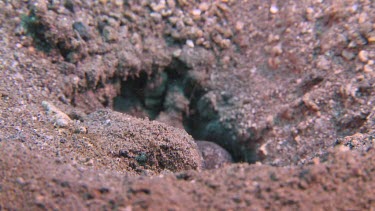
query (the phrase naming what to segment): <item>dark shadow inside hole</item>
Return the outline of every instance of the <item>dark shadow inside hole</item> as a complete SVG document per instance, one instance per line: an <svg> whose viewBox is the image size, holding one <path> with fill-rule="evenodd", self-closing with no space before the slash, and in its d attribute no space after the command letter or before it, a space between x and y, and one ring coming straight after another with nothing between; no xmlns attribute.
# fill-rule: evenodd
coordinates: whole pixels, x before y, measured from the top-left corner
<svg viewBox="0 0 375 211"><path fill-rule="evenodd" d="M196 140L204 140L214 142L228 151L232 155L234 162L248 162L252 163L258 160L256 155L255 150L244 149L238 146L236 135L233 131L225 127L220 121L219 115L214 115L208 118L198 112L198 101L208 92L198 85L194 79L188 77L189 68L181 62L176 59L164 72L156 74L166 74L165 82L160 83L166 87L162 89L163 94L160 94L156 97L151 95L151 99L155 101L155 106L149 106L147 101L150 100L150 94L146 92L150 82L161 75L153 75L141 74L139 78L129 79L121 82L121 94L114 99L114 110L126 113L137 117L153 119L157 119L159 114L164 113L171 114L171 107L168 106L167 93L173 89L181 90L181 96L188 100L188 111L184 112L179 111L182 118L178 120L184 129ZM171 126L177 126L172 123ZM209 112L209 108L205 111Z"/></svg>
<svg viewBox="0 0 375 211"><path fill-rule="evenodd" d="M165 72L169 75L167 76L171 79L182 81L184 78L189 69L186 64L185 64L181 61L177 59L173 59L171 63L165 70Z"/></svg>
<svg viewBox="0 0 375 211"><path fill-rule="evenodd" d="M147 117L151 118L155 116L160 111L156 111L148 110L145 106L145 90L147 83L148 77L146 73L141 73L139 77L135 78L129 78L125 81L121 81L121 86L120 95L114 98L113 106L114 110L121 112L130 114L130 115L142 118Z"/></svg>

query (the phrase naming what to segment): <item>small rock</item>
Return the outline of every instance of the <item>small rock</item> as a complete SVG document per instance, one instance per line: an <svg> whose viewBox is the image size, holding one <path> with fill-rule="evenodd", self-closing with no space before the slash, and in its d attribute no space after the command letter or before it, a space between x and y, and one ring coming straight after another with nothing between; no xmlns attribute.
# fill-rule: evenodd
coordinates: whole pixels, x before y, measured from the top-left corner
<svg viewBox="0 0 375 211"><path fill-rule="evenodd" d="M196 42L197 45L202 45L204 42L206 40L202 37L201 37L197 39Z"/></svg>
<svg viewBox="0 0 375 211"><path fill-rule="evenodd" d="M275 5L271 5L270 10L271 13L274 14L278 13L279 11L278 7Z"/></svg>
<svg viewBox="0 0 375 211"><path fill-rule="evenodd" d="M74 8L74 4L73 0L66 0L64 3L64 7L70 11L70 12L74 13L75 12Z"/></svg>
<svg viewBox="0 0 375 211"><path fill-rule="evenodd" d="M72 121L67 114L66 114L61 111L56 107L52 104L48 102L44 101L43 100L42 105L46 111L47 114L52 117L52 122L58 127L67 127Z"/></svg>
<svg viewBox="0 0 375 211"><path fill-rule="evenodd" d="M315 15L314 10L314 9L310 7L309 6L306 10L306 16L307 20L312 21L314 18L314 13Z"/></svg>
<svg viewBox="0 0 375 211"><path fill-rule="evenodd" d="M323 70L327 70L329 69L331 65L330 66L330 61L324 56L320 55L322 56L318 56L317 62L317 66L318 68Z"/></svg>
<svg viewBox="0 0 375 211"><path fill-rule="evenodd" d="M375 36L371 36L367 38L368 42L371 43L375 43Z"/></svg>
<svg viewBox="0 0 375 211"><path fill-rule="evenodd" d="M57 127L67 127L69 125L69 121L65 120L67 119L61 118L57 118L54 123Z"/></svg>
<svg viewBox="0 0 375 211"><path fill-rule="evenodd" d="M31 1L30 4L31 2L31 6L36 12L40 13L44 13L47 12L47 2L43 0L37 0L35 1Z"/></svg>
<svg viewBox="0 0 375 211"><path fill-rule="evenodd" d="M282 54L283 53L282 44L280 43L276 45L277 46L272 47L271 52L271 54L277 56Z"/></svg>
<svg viewBox="0 0 375 211"><path fill-rule="evenodd" d="M104 38L105 41L108 42L114 42L118 40L118 33L114 28L107 26L105 27L104 28L102 34Z"/></svg>
<svg viewBox="0 0 375 211"><path fill-rule="evenodd" d="M191 48L194 48L194 42L191 40L186 40L186 45Z"/></svg>
<svg viewBox="0 0 375 211"><path fill-rule="evenodd" d="M212 142L204 141L196 141L196 143L202 155L203 161L203 168L208 169L215 169L220 167L224 165L225 164L234 162L230 154L225 149L218 145Z"/></svg>
<svg viewBox="0 0 375 211"><path fill-rule="evenodd" d="M25 185L26 184L25 180L21 177L17 177L16 180L16 182L20 185Z"/></svg>
<svg viewBox="0 0 375 211"><path fill-rule="evenodd" d="M364 50L361 50L358 55L359 60L362 62L366 63L368 60L368 52Z"/></svg>
<svg viewBox="0 0 375 211"><path fill-rule="evenodd" d="M353 5L349 8L349 11L352 13L356 13L358 9L358 6L359 5L355 4Z"/></svg>
<svg viewBox="0 0 375 211"><path fill-rule="evenodd" d="M193 9L191 12L191 14L195 17L193 18L200 17L202 11L199 9Z"/></svg>
<svg viewBox="0 0 375 211"><path fill-rule="evenodd" d="M203 3L200 3L199 8L201 11L205 11L209 9L210 6L209 3L205 2L201 2Z"/></svg>
<svg viewBox="0 0 375 211"><path fill-rule="evenodd" d="M267 147L267 143L263 144L260 148L259 146L259 152L260 152L265 156L269 155L268 154L267 148L265 147Z"/></svg>
<svg viewBox="0 0 375 211"><path fill-rule="evenodd" d="M176 50L172 53L173 57L177 58L178 57L181 55L182 51L181 49L178 49Z"/></svg>
<svg viewBox="0 0 375 211"><path fill-rule="evenodd" d="M229 48L231 44L231 40L229 39L222 39L220 43L219 44L221 48L225 49Z"/></svg>
<svg viewBox="0 0 375 211"><path fill-rule="evenodd" d="M168 17L172 15L173 13L174 12L170 9L165 9L161 11L161 15L164 17Z"/></svg>
<svg viewBox="0 0 375 211"><path fill-rule="evenodd" d="M168 18L168 21L173 25L177 24L177 23L179 20L179 18L174 16L172 16Z"/></svg>
<svg viewBox="0 0 375 211"><path fill-rule="evenodd" d="M123 0L114 0L114 4L119 7L122 7L124 2Z"/></svg>
<svg viewBox="0 0 375 211"><path fill-rule="evenodd" d="M74 131L74 133L79 134L86 134L87 132L87 128L83 126L78 126L80 127L76 127Z"/></svg>
<svg viewBox="0 0 375 211"><path fill-rule="evenodd" d="M242 31L244 27L244 23L240 21L237 21L235 25L236 32L237 31Z"/></svg>
<svg viewBox="0 0 375 211"><path fill-rule="evenodd" d="M83 40L87 41L90 40L91 37L88 31L86 26L81 22L74 22L72 26L74 30L76 30Z"/></svg>
<svg viewBox="0 0 375 211"><path fill-rule="evenodd" d="M275 70L278 69L281 62L279 57L270 57L268 60L268 65L271 69Z"/></svg>
<svg viewBox="0 0 375 211"><path fill-rule="evenodd" d="M161 22L162 20L162 15L161 14L156 12L151 12L153 13L150 13L151 18L157 23Z"/></svg>
<svg viewBox="0 0 375 211"><path fill-rule="evenodd" d="M373 72L374 68L371 66L373 65L367 64L365 66L364 64L363 71L367 73Z"/></svg>
<svg viewBox="0 0 375 211"><path fill-rule="evenodd" d="M180 20L179 19L176 23L176 29L179 30L183 30L185 28L185 24L184 21Z"/></svg>
<svg viewBox="0 0 375 211"><path fill-rule="evenodd" d="M166 2L169 8L175 9L174 8L176 7L176 3L175 0L167 0Z"/></svg>
<svg viewBox="0 0 375 211"><path fill-rule="evenodd" d="M154 12L159 12L163 10L164 8L165 10L166 4L165 6L165 1L160 1L160 2L159 4L153 3L151 3L150 7L151 5L151 7Z"/></svg>
<svg viewBox="0 0 375 211"><path fill-rule="evenodd" d="M183 21L186 25L190 26L194 25L194 22L192 18L189 17L185 17L184 16Z"/></svg>
<svg viewBox="0 0 375 211"><path fill-rule="evenodd" d="M360 24L366 22L368 19L368 17L366 13L362 13L359 15L358 22Z"/></svg>
<svg viewBox="0 0 375 211"><path fill-rule="evenodd" d="M351 52L347 50L343 50L342 52L342 56L347 60L351 60L355 57L354 53Z"/></svg>

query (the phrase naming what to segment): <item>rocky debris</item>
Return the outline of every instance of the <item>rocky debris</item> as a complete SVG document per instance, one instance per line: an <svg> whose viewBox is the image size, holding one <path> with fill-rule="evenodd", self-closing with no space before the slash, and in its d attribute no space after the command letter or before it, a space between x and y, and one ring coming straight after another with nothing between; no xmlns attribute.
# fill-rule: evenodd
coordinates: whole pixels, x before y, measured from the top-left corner
<svg viewBox="0 0 375 211"><path fill-rule="evenodd" d="M192 69L199 67L199 66L208 67L212 66L214 63L214 58L213 53L201 47L193 48L187 47L183 47L181 52L178 56L177 58L184 64L189 68Z"/></svg>
<svg viewBox="0 0 375 211"><path fill-rule="evenodd" d="M151 209L155 210L176 209L220 209L225 210L244 209L337 209L364 210L373 208L374 196L373 172L374 88L374 10L372 0L354 1L227 1L200 2L182 0L138 1L105 0L93 1L53 1L33 0L29 1L0 1L0 82L0 155L0 186L0 209L10 210L39 209L55 210L62 209ZM124 111L144 117L157 117L187 130L196 138L217 142L231 153L235 161L256 162L256 165L232 164L210 171L197 171L201 158L190 136L182 131L165 125L114 114L102 120L100 113L86 114L101 108L113 107L113 97L126 105ZM74 121L74 127L56 127L51 117L40 106L43 100L52 102ZM83 113L78 116L68 111L74 107ZM184 169L193 169L176 173L170 171ZM178 92L173 92L173 86L178 86Z"/></svg>
<svg viewBox="0 0 375 211"><path fill-rule="evenodd" d="M52 104L46 101L44 101L43 100L42 105L46 112L50 117L51 118L51 122L57 127L68 127L72 122L72 121L69 116L61 111L56 107Z"/></svg>
<svg viewBox="0 0 375 211"><path fill-rule="evenodd" d="M357 4L351 1L323 3L319 2L294 2L290 5L280 3L220 1L216 2L158 1L130 2L106 1L81 3L76 1L47 3L36 0L28 3L28 12L24 14L16 33L22 41L18 46L33 46L28 35L32 38L35 47L49 53L65 74L58 76L64 83L60 88L64 91L65 101L90 113L98 108L112 107L130 114L173 122L181 121L178 126L184 125L195 138L217 141L241 161L254 162L259 159L272 163L278 156L273 157L275 151L262 158L256 148L267 142L273 140L269 145L276 149L280 142L293 143L295 137L308 140L315 129L307 133L298 129L310 122L319 121L328 123L327 128L346 127L346 123L333 124L318 119L321 115L340 121L340 109L361 105L367 114L370 109L371 96L354 91L364 81L371 83L375 57L373 48L374 24L369 0ZM175 84L174 80L183 91L178 101L188 100L189 112L168 111L165 105L171 89L168 84ZM220 105L214 111L200 112L204 95L214 91ZM334 129L316 140L325 147L332 145L332 137L344 135L340 129ZM285 107L291 108L298 117L278 124L274 122ZM352 87L350 98L337 100L337 82ZM285 148L277 153L296 154L298 150L302 157L305 153L298 148L282 144ZM146 84L129 90L136 93L126 100L127 91L131 80ZM199 115L208 115L216 112L214 119L204 121L193 128L194 123L190 119L205 119ZM325 97L316 96L323 90L331 90ZM226 100L222 100L221 92L231 96ZM310 75L317 76L316 80L306 81ZM355 133L358 127L350 127L350 133ZM293 161L288 158L280 162L286 164ZM115 101L124 105L114 105L114 99L122 99ZM21 4L11 6L22 8ZM354 27L348 27L348 23L352 23ZM352 104L351 96L355 98Z"/></svg>
<svg viewBox="0 0 375 211"><path fill-rule="evenodd" d="M374 149L374 145L375 135L371 133L369 134L357 133L352 135L337 139L335 143L334 144L335 149L339 151L348 151L352 150L357 151L364 153L366 153Z"/></svg>
<svg viewBox="0 0 375 211"><path fill-rule="evenodd" d="M233 164L215 170L199 172L193 171L185 171L172 174L166 173L151 177L131 177L111 171L92 170L81 167L77 168L68 164L53 162L46 158L35 153L28 148L13 142L4 142L0 148L0 153L9 155L0 157L0 205L4 210L21 209L81 209L114 209L133 210L196 209L235 209L262 208L267 207L271 209L299 209L308 210L320 208L325 209L370 209L373 205L375 196L373 192L374 186L372 179L374 175L373 167L375 160L370 151L362 154L352 151L330 153L326 158L326 163L315 162L311 165L283 168L264 165Z"/></svg>
<svg viewBox="0 0 375 211"><path fill-rule="evenodd" d="M119 165L114 169L121 169L124 171L149 171L159 173L164 170L168 170L173 172L185 170L200 170L202 165L198 149L192 138L184 131L180 129L169 127L161 123L138 119L125 114L109 110L99 110L87 116L84 123L87 127L88 135L96 138L95 148L101 149L111 157L118 162L114 162L113 165Z"/></svg>

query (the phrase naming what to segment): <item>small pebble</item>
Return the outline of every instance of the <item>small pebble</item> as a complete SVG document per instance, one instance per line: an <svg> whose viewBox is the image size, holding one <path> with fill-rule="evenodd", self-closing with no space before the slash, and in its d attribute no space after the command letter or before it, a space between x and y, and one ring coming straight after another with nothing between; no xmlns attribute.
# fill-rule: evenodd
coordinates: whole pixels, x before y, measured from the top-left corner
<svg viewBox="0 0 375 211"><path fill-rule="evenodd" d="M173 57L177 58L178 57L181 55L182 51L181 49L178 49L173 52Z"/></svg>
<svg viewBox="0 0 375 211"><path fill-rule="evenodd" d="M153 20L157 23L161 22L162 18L162 15L159 13L155 12L151 12L150 15Z"/></svg>
<svg viewBox="0 0 375 211"><path fill-rule="evenodd" d="M88 41L91 37L87 29L86 25L82 22L74 22L72 25L73 29L78 32L82 39L86 41Z"/></svg>
<svg viewBox="0 0 375 211"><path fill-rule="evenodd" d="M224 56L222 59L222 63L225 65L229 65L230 61L231 61L231 57L229 56Z"/></svg>
<svg viewBox="0 0 375 211"><path fill-rule="evenodd" d="M123 0L114 0L114 4L119 7L122 7L124 2Z"/></svg>
<svg viewBox="0 0 375 211"><path fill-rule="evenodd" d="M172 25L178 24L177 23L179 20L179 18L174 16L171 17L169 17L168 20Z"/></svg>
<svg viewBox="0 0 375 211"><path fill-rule="evenodd" d="M194 48L194 42L191 40L186 40L186 45L191 48Z"/></svg>
<svg viewBox="0 0 375 211"><path fill-rule="evenodd" d="M203 164L205 169L215 169L221 167L226 164L234 162L233 161L233 159L231 155L225 149L218 145L212 142L204 141L196 141L196 143L201 153L201 155L203 159Z"/></svg>
<svg viewBox="0 0 375 211"><path fill-rule="evenodd" d="M314 13L315 15L314 10L314 9L310 7L306 9L306 18L310 21L312 21L314 18Z"/></svg>
<svg viewBox="0 0 375 211"><path fill-rule="evenodd" d="M358 22L360 24L366 22L367 18L368 18L366 13L362 13L359 15Z"/></svg>
<svg viewBox="0 0 375 211"><path fill-rule="evenodd" d="M231 43L232 42L228 39L222 39L220 43L220 47L224 49L226 49L230 47Z"/></svg>
<svg viewBox="0 0 375 211"><path fill-rule="evenodd" d="M57 118L54 122L54 124L58 127L59 127L63 128L68 126L69 125L69 121L67 119L61 118Z"/></svg>
<svg viewBox="0 0 375 211"><path fill-rule="evenodd" d="M82 126L75 128L74 133L79 134L86 134L87 132L87 131L86 127Z"/></svg>
<svg viewBox="0 0 375 211"><path fill-rule="evenodd" d="M19 185L25 185L26 184L24 179L22 177L18 177L17 176L16 181Z"/></svg>
<svg viewBox="0 0 375 211"><path fill-rule="evenodd" d="M201 37L197 39L196 42L197 45L202 45L204 43L205 39Z"/></svg>
<svg viewBox="0 0 375 211"><path fill-rule="evenodd" d="M310 14L314 13L314 9L310 7L309 6L306 10L307 15L308 14Z"/></svg>
<svg viewBox="0 0 375 211"><path fill-rule="evenodd" d="M151 3L151 5L150 5L153 11L155 12L159 12L163 10L164 8L165 10L165 1L161 1L159 4Z"/></svg>
<svg viewBox="0 0 375 211"><path fill-rule="evenodd" d="M37 0L33 2L33 6L36 11L41 12L43 13L47 11L47 2L43 0Z"/></svg>
<svg viewBox="0 0 375 211"><path fill-rule="evenodd" d="M174 8L176 7L176 3L175 0L167 0L166 2L169 8L175 9Z"/></svg>
<svg viewBox="0 0 375 211"><path fill-rule="evenodd" d="M270 34L268 37L267 41L270 43L272 42L279 41L280 40L280 36L278 35Z"/></svg>
<svg viewBox="0 0 375 211"><path fill-rule="evenodd" d="M362 62L366 63L368 60L368 52L364 50L361 50L358 55L359 60Z"/></svg>
<svg viewBox="0 0 375 211"><path fill-rule="evenodd" d="M235 25L236 32L237 31L242 31L244 27L244 23L240 21L237 21Z"/></svg>
<svg viewBox="0 0 375 211"><path fill-rule="evenodd" d="M44 101L43 100L42 105L46 112L52 119L52 120L57 127L67 127L72 121L69 116L64 113L52 104L48 102Z"/></svg>
<svg viewBox="0 0 375 211"><path fill-rule="evenodd" d="M31 53L34 53L35 52L35 48L33 46L29 46L31 47L28 47L28 51Z"/></svg>
<svg viewBox="0 0 375 211"><path fill-rule="evenodd" d="M263 145L259 147L259 152L260 152L265 156L269 155L268 154L268 151L266 147L267 147L267 143L265 144L263 144Z"/></svg>
<svg viewBox="0 0 375 211"><path fill-rule="evenodd" d="M271 52L272 54L278 56L276 55L281 55L283 52L282 48L282 44L280 43L276 45L277 46L272 47Z"/></svg>
<svg viewBox="0 0 375 211"><path fill-rule="evenodd" d="M165 10L162 10L161 15L164 17L168 17L172 15L173 13L173 11L169 9Z"/></svg>
<svg viewBox="0 0 375 211"><path fill-rule="evenodd" d="M272 57L268 59L268 63L269 67L275 70L278 69L279 66L281 62L279 58L277 57Z"/></svg>
<svg viewBox="0 0 375 211"><path fill-rule="evenodd" d="M270 12L273 14L275 14L279 12L279 10L277 6L276 5L272 5L270 8Z"/></svg>
<svg viewBox="0 0 375 211"><path fill-rule="evenodd" d="M358 6L359 5L355 4L353 5L349 8L349 10L352 14L353 13L357 12L358 8Z"/></svg>
<svg viewBox="0 0 375 211"><path fill-rule="evenodd" d="M204 2L199 5L199 9L202 11L204 11L208 10L208 9L210 5L208 3Z"/></svg>
<svg viewBox="0 0 375 211"><path fill-rule="evenodd" d="M194 25L194 23L193 19L189 17L185 17L184 19L183 17L183 21L186 25L190 26Z"/></svg>
<svg viewBox="0 0 375 211"><path fill-rule="evenodd" d="M342 52L342 56L347 60L351 60L355 57L354 53L351 52L347 50L343 50Z"/></svg>
<svg viewBox="0 0 375 211"><path fill-rule="evenodd" d="M196 16L200 17L198 16L200 16L202 11L199 9L196 9L192 10L191 14L195 17Z"/></svg>

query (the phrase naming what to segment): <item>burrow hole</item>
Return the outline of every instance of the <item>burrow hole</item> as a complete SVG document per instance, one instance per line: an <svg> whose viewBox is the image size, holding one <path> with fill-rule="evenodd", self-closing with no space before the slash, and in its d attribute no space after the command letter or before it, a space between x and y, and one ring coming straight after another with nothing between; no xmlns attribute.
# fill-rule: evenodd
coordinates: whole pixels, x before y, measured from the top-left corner
<svg viewBox="0 0 375 211"><path fill-rule="evenodd" d="M228 151L232 155L234 162L249 162L251 163L256 161L255 151L247 149L245 153L234 141L235 137L232 132L221 125L219 119L219 114L211 107L210 94L210 90L203 84L205 70L196 71L189 68L178 60L173 60L172 64L162 71L156 71L150 75L142 72L139 77L133 78L129 78L121 82L121 88L120 95L114 98L113 105L114 110L129 114L138 117L147 117L150 119L160 121L170 125L184 129L196 140L204 140L213 142L219 145Z"/></svg>

